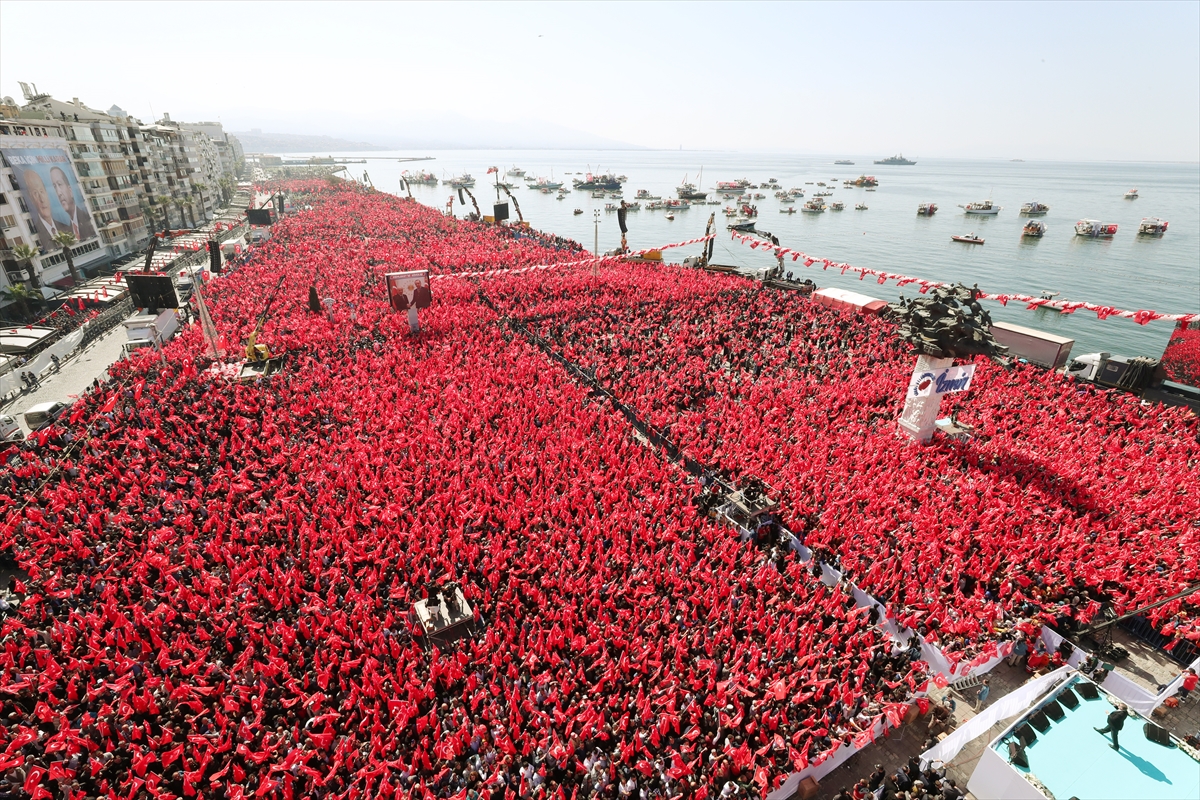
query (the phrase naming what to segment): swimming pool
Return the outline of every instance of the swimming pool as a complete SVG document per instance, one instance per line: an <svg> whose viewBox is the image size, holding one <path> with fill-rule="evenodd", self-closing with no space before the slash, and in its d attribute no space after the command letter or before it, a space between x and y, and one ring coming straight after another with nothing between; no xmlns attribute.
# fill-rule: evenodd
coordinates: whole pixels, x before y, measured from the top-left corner
<svg viewBox="0 0 1200 800"><path fill-rule="evenodd" d="M1111 736L1094 731L1107 725L1106 718L1116 704L1100 689L1099 698L1092 700L1081 699L1074 711L1063 706L1064 716L1045 732L1037 732L1037 740L1027 746L1028 769L1010 763L1010 768L1025 775L1031 773L1059 800L1076 797L1085 800L1194 800L1200 797L1200 764L1178 747L1165 747L1146 739L1143 727L1146 719L1131 712L1119 736L1120 751L1111 750ZM993 749L1008 763L1008 742L1014 738L1013 732L1027 721L1045 703L1043 699L993 744ZM1086 679L1076 676L1065 684L1074 688Z"/></svg>

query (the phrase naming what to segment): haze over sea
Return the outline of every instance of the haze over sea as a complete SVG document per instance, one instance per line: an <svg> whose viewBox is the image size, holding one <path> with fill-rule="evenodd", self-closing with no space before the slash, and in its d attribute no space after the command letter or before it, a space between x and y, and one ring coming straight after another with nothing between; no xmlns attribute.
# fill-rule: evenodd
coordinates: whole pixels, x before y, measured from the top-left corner
<svg viewBox="0 0 1200 800"><path fill-rule="evenodd" d="M474 192L483 213L489 214L496 195L486 168L520 166L531 176L553 177L566 183L589 169L627 175L623 197L631 202L638 188L667 199L686 176L694 183L703 166L702 190L711 191L717 181L744 178L759 184L774 176L782 188L804 187L807 200L824 180L846 211L805 214L784 215L771 189L758 201L758 229L774 233L783 245L832 260L934 280L975 284L986 291L1037 295L1044 290L1060 292L1058 298L1169 313L1200 311L1200 165L1193 163L1110 163L978 161L925 158L909 152L916 166L874 165L872 160L893 154L808 156L686 151L454 150L423 153L332 153L340 158L372 157L367 163L346 165L350 175L361 177L364 166L376 188L399 194L401 171L430 171L443 180L468 171L478 181ZM1114 317L1100 322L1092 312L1027 311L1022 303L985 303L994 318L1075 338L1074 354L1106 350L1118 354L1160 357L1174 325L1161 321L1144 326ZM701 236L710 213L716 211L719 234L713 261L749 269L771 267L771 257L731 240L721 210L730 200L719 206L696 206L667 220L663 211L630 212L628 246L640 249ZM593 209L601 209L599 249L615 249L620 237L615 215L602 210L611 198L593 199L587 191L573 191L562 200L526 189L523 179L509 178L526 220L538 229L573 238L590 250L593 245ZM786 260L784 268L821 286L839 286L891 301L917 291L820 268ZM1023 239L1020 205L1033 199L1050 206L1043 239ZM1074 225L1082 217L1117 223L1120 230L1112 240L1092 240L1074 235ZM421 203L444 209L452 188L413 185L413 196ZM966 216L958 205L990 198L1004 209L996 217ZM1161 239L1137 235L1139 221L1149 215L1170 221L1170 229ZM876 192L842 188L841 181L864 173L880 179ZM950 236L973 232L987 240L983 247L952 242ZM389 156L435 156L433 161L406 163L374 159ZM932 219L916 216L917 205L934 201L940 209ZM699 246L667 251L668 260L678 261L701 250ZM455 199L455 215L464 216L470 209ZM1130 188L1139 189L1139 200L1122 199ZM854 160L855 166L834 166L834 158ZM870 207L865 212L853 209L861 201Z"/></svg>

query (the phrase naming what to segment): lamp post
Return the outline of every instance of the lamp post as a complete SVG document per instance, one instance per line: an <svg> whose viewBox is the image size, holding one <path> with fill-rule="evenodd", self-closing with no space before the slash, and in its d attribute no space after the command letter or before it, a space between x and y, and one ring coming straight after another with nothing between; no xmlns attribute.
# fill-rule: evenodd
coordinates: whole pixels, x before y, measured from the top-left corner
<svg viewBox="0 0 1200 800"><path fill-rule="evenodd" d="M595 258L599 258L598 235L598 228L600 220L600 213L599 209L594 209L594 248L593 253ZM592 274L595 278L598 274L598 262L593 262Z"/></svg>

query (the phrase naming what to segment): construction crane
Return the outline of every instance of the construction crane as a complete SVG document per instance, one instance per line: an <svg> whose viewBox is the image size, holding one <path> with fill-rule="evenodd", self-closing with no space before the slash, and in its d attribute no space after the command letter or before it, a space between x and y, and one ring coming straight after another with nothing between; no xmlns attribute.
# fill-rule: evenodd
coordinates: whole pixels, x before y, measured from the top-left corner
<svg viewBox="0 0 1200 800"><path fill-rule="evenodd" d="M271 357L270 350L266 345L257 343L257 338L261 333L266 321L272 304L284 281L284 277L281 277L274 290L269 297L265 306L258 320L255 328L247 338L245 350L245 357L247 362L267 362Z"/></svg>

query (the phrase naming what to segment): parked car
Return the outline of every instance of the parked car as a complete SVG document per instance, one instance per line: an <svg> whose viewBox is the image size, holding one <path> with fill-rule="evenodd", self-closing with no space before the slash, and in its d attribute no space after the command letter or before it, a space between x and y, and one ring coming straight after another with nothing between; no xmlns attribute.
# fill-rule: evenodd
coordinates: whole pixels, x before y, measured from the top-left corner
<svg viewBox="0 0 1200 800"><path fill-rule="evenodd" d="M66 412L70 408L71 402L55 401L50 401L37 404L24 412L24 420L27 427L32 431L37 431L51 424Z"/></svg>
<svg viewBox="0 0 1200 800"><path fill-rule="evenodd" d="M0 441L19 441L23 439L24 435L16 418L10 415L2 415L0 418Z"/></svg>

